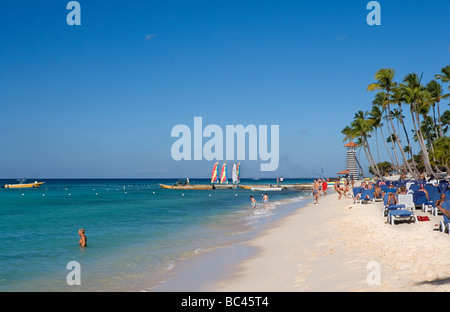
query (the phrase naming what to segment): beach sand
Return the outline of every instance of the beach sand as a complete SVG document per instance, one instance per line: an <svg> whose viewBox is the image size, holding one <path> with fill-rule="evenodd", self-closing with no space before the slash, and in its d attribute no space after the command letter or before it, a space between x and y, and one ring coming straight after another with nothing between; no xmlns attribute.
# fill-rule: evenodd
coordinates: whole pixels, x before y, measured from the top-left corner
<svg viewBox="0 0 450 312"><path fill-rule="evenodd" d="M433 216L416 208L416 216L427 215L431 220L415 223L402 222L394 225L386 224L386 217L382 217L382 202L367 204L353 204L353 200L344 198L339 201L336 193L320 197L319 204L311 203L277 222L259 236L246 243L255 251L250 257L235 264L228 270L226 276L200 290L215 292L284 292L317 291L331 292L344 291L364 292L401 291L428 291L437 292L450 291L450 235L438 231L438 225L443 216Z"/></svg>

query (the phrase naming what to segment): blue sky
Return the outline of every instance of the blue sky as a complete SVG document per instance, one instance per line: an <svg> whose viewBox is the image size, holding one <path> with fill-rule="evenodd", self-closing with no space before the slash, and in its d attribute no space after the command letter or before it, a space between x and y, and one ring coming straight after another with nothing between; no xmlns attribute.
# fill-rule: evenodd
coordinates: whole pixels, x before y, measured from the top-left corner
<svg viewBox="0 0 450 312"><path fill-rule="evenodd" d="M370 109L374 94L366 91L376 71L384 67L395 68L397 82L410 72L423 73L423 82L429 82L442 67L450 64L450 2L446 0L420 1L381 1L381 26L369 26L366 22L368 1L81 1L81 26L69 26L66 22L68 1L12 1L3 4L0 16L0 178L31 177L41 178L126 177L209 177L213 161L173 161L170 151L175 139L169 135L176 124L193 125L194 116L202 116L204 124L231 125L280 125L280 165L276 172L259 172L260 161L242 161L242 177L319 177L323 165L326 176L335 176L336 172L345 169L346 155L341 130L351 122L356 111ZM362 164L368 165L361 151ZM380 148L381 158L387 158Z"/></svg>

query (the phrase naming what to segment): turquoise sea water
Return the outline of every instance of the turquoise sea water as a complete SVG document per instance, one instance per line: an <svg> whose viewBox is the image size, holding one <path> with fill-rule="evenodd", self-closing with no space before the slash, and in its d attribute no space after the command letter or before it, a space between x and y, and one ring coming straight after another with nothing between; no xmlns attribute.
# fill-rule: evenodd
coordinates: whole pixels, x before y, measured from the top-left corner
<svg viewBox="0 0 450 312"><path fill-rule="evenodd" d="M261 221L279 214L280 204L292 200L299 200L310 195L310 192L286 191L269 193L270 201L266 208L261 202L261 193L248 190L162 190L158 183L172 184L177 180L161 179L86 179L60 180L39 180L47 183L38 189L0 189L0 227L2 231L2 247L0 251L0 291L130 291L150 290L169 277L174 268L183 261L212 249L248 238ZM66 266L71 260L80 263L81 286L68 286L66 278L72 269ZM85 228L88 248L79 248L78 228ZM241 184L275 184L275 180L243 180ZM250 194L259 201L257 209L250 208ZM284 184L312 182L312 180L284 180ZM191 180L191 184L204 184L208 180ZM16 182L11 180L0 180L0 185Z"/></svg>

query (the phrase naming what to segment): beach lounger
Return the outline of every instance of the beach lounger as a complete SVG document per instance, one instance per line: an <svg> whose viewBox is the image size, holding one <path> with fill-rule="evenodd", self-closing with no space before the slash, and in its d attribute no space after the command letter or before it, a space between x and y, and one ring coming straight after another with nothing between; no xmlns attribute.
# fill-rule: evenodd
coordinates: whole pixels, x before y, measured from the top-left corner
<svg viewBox="0 0 450 312"><path fill-rule="evenodd" d="M415 209L415 205L413 201L413 196L412 194L408 194L404 195L405 194L399 194L398 197L398 204L400 205L404 205L406 210L407 209L413 210Z"/></svg>
<svg viewBox="0 0 450 312"><path fill-rule="evenodd" d="M353 195L354 203L359 203L357 202L361 203L360 195L359 197L358 194L361 193L361 191L365 188L361 187L354 187L352 191L353 191Z"/></svg>
<svg viewBox="0 0 450 312"><path fill-rule="evenodd" d="M418 191L420 189L420 185L416 184L411 184L409 188L409 190L413 191L414 192Z"/></svg>
<svg viewBox="0 0 450 312"><path fill-rule="evenodd" d="M374 194L374 189L369 190L367 189L363 189L361 192L361 203L368 203L372 202L373 203L375 202L373 194Z"/></svg>
<svg viewBox="0 0 450 312"><path fill-rule="evenodd" d="M389 195L391 193L386 193L383 198L384 203L383 204L383 208L382 213L383 217L386 217L389 211L393 210L402 209L406 209L405 205L404 204L388 205L388 201Z"/></svg>
<svg viewBox="0 0 450 312"><path fill-rule="evenodd" d="M440 223L439 226L440 231L445 233L447 231L450 236L450 219L446 216L444 214L443 219ZM450 199L449 201L448 199L442 203L441 207L447 210L450 210Z"/></svg>
<svg viewBox="0 0 450 312"><path fill-rule="evenodd" d="M413 195L413 200L415 207L419 206L423 209L424 204L427 205L431 205L431 203L427 198L425 192L421 191L415 191Z"/></svg>
<svg viewBox="0 0 450 312"><path fill-rule="evenodd" d="M440 199L440 193L436 192L430 192L429 195L430 200L428 203L424 203L422 206L422 210L427 213L429 208L430 209L432 215L437 216L439 211L436 206L436 201Z"/></svg>
<svg viewBox="0 0 450 312"><path fill-rule="evenodd" d="M414 212L411 211L406 209L395 209L397 210L393 210L389 211L387 219L388 223L391 223L389 224L394 225L395 223L395 219L398 219L403 220L408 219L409 221L413 221L416 223L418 222L417 218L414 213Z"/></svg>

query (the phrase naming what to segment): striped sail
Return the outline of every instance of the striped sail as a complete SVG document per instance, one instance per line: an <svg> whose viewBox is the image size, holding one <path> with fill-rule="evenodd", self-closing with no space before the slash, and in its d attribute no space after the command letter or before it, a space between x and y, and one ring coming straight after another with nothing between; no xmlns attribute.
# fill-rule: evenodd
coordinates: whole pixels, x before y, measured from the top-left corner
<svg viewBox="0 0 450 312"><path fill-rule="evenodd" d="M240 161L237 165L236 169L238 170L236 170L237 174L237 183L240 183Z"/></svg>
<svg viewBox="0 0 450 312"><path fill-rule="evenodd" d="M216 162L213 167L211 179L211 183L217 183L218 181L218 162Z"/></svg>
<svg viewBox="0 0 450 312"><path fill-rule="evenodd" d="M236 163L234 163L232 171L232 183L234 184L238 183L237 172L237 167Z"/></svg>
<svg viewBox="0 0 450 312"><path fill-rule="evenodd" d="M222 166L220 181L220 183L228 183L227 176L227 170L226 161Z"/></svg>

